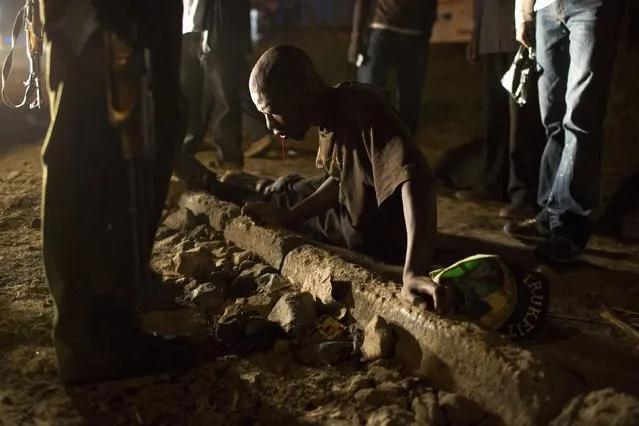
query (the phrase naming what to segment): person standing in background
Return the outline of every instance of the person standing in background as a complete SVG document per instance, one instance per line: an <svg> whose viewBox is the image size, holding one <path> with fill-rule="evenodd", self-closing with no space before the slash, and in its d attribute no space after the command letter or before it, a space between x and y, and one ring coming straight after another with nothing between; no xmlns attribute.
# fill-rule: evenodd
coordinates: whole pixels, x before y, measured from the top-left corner
<svg viewBox="0 0 639 426"><path fill-rule="evenodd" d="M537 59L541 72L538 83L541 114L547 137L541 162L538 201L541 211L534 217L519 223L509 223L504 228L505 233L521 240L539 243L535 252L539 260L565 263L578 260L586 246L590 235L590 215L599 202L602 148L603 142L603 123L606 113L624 2L615 0L515 0L516 39L526 46L536 45Z"/></svg>
<svg viewBox="0 0 639 426"><path fill-rule="evenodd" d="M215 165L221 172L242 170L245 155L249 157L263 154L268 151L274 142L261 115L252 103L248 89L249 66L246 56L252 52L249 0L184 0L182 72L181 76L182 86L190 111L188 130L184 142L178 169L183 171L182 175L189 175L189 166L199 168L194 156L201 146L212 117L213 142L219 154ZM242 134L243 126L253 144L245 154L242 150Z"/></svg>
<svg viewBox="0 0 639 426"><path fill-rule="evenodd" d="M501 79L511 65L520 45L515 39L514 12L514 2L510 0L474 0L473 13L473 32L466 51L467 60L473 65L477 62L481 63L484 75L484 122L485 134L483 160L484 165L482 178L479 186L470 190L457 191L455 195L459 199L501 201L507 200L508 204L500 210L500 217L520 216L533 213L532 208L535 204L538 175L538 166L543 146L544 135L540 117L535 84L531 84L526 105L519 106L501 84Z"/></svg>
<svg viewBox="0 0 639 426"><path fill-rule="evenodd" d="M430 39L433 25L437 16L437 0L377 0L373 13L372 20L368 26L372 0L355 0L352 31L348 55L348 61L358 66L358 82L384 87L391 69L395 68L397 79L396 102L400 115L413 135L417 133L422 91L425 78Z"/></svg>
<svg viewBox="0 0 639 426"><path fill-rule="evenodd" d="M51 120L42 153L43 168L42 247L45 273L55 305L53 339L60 379L65 384L83 384L144 374L161 367L177 341L142 331L141 304L150 287L150 260L154 241L167 193L175 153L182 137L179 82L180 20L183 5L178 1L75 0L57 1L45 0L40 3L46 38L45 51L47 56L46 83L50 101ZM150 73L154 83L151 94L154 114L144 119L137 113L124 123L114 124L109 108L111 84L129 89L144 76L135 71L112 76L116 53L119 57L124 51L140 58L144 48L150 55ZM128 130L152 127L154 154L126 159L130 151L122 148L134 145L136 154L145 143ZM140 180L151 184L140 186Z"/></svg>

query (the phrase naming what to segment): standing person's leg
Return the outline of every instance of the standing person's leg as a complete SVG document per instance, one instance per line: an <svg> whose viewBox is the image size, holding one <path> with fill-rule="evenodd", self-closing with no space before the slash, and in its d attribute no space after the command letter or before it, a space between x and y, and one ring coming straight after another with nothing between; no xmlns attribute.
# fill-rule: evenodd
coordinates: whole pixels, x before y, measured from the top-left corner
<svg viewBox="0 0 639 426"><path fill-rule="evenodd" d="M45 271L56 310L53 335L60 379L66 383L89 382L123 374L137 356L135 348L141 334L139 319L135 304L136 293L134 288L135 272L133 263L132 234L128 212L129 194L126 165L122 157L120 141L116 129L108 122L105 73L105 51L101 32L96 32L77 57L69 53L63 41L54 39L49 45L49 81L51 105L51 122L43 150L44 177L43 190L43 250Z"/></svg>
<svg viewBox="0 0 639 426"><path fill-rule="evenodd" d="M542 120L546 133L546 142L540 165L538 192L537 200L541 210L536 218L518 223L511 223L504 226L504 231L514 237L534 241L542 241L549 235L549 218L545 207L547 203L564 147L564 136L563 121L566 109L565 99L566 93L566 84L570 62L568 33L559 16L556 3L537 11L536 17L536 47L537 61L540 72L538 83L539 104Z"/></svg>
<svg viewBox="0 0 639 426"><path fill-rule="evenodd" d="M178 154L175 163L175 173L181 179L192 189L209 189L215 181L215 175L203 166L195 157L203 142L207 129L213 105L213 98L210 89L205 83L205 71L200 59L201 43L201 33L189 33L182 36L182 49L180 73L181 88L187 107L187 128L181 150Z"/></svg>
<svg viewBox="0 0 639 426"><path fill-rule="evenodd" d="M218 165L221 169L238 170L242 169L244 162L242 147L242 90L248 81L242 73L242 69L247 67L245 54L229 51L213 50L208 56L205 62L207 84L214 96L215 110L213 116L213 137L214 143L219 152Z"/></svg>
<svg viewBox="0 0 639 426"><path fill-rule="evenodd" d="M163 204L175 150L179 142L179 132L174 120L158 121L166 114L173 117L178 115L180 35L181 2L162 2L152 13L162 34L150 34L154 78L163 92L156 96L155 124L157 156L153 171L155 186L145 218L148 228L138 230L146 246L141 248L141 265L134 264L133 231L130 213L130 184L119 133L109 120L107 111L106 58L103 34L98 30L89 39L81 52L73 55L62 37L50 39L47 46L49 61L47 79L51 103L51 122L43 150L43 213L42 240L45 272L55 304L54 332L53 336L60 378L65 383L82 383L115 378L138 372L143 360L147 363L137 304L142 289L135 288L137 266L148 269L152 242Z"/></svg>
<svg viewBox="0 0 639 426"><path fill-rule="evenodd" d="M599 201L599 193L603 136L603 123L606 113L616 48L615 19L615 1L592 0L586 3L572 0L566 2L563 11L566 28L569 33L569 46L570 64L567 77L566 102L566 111L563 121L565 143L552 186L549 192L546 208L550 215L550 228L555 239L552 243L555 250L548 248L540 253L556 260L567 260L585 248L589 237L588 217Z"/></svg>
<svg viewBox="0 0 639 426"><path fill-rule="evenodd" d="M517 105L513 98L509 96L510 122L509 147L509 167L508 194L510 203L500 211L500 216L505 217L531 215L536 206L537 190L539 179L539 166L545 142L545 131L541 121L539 107L537 83L537 76L534 76L527 95L528 102L522 106Z"/></svg>
<svg viewBox="0 0 639 426"><path fill-rule="evenodd" d="M205 119L203 108L204 95L203 91L204 87L204 77L203 68L199 59L201 40L200 42L201 33L189 33L182 36L182 51L180 76L182 91L186 99L189 110L189 117L186 137L185 137L183 149L194 155L200 147L202 143L206 129L204 125Z"/></svg>
<svg viewBox="0 0 639 426"><path fill-rule="evenodd" d="M484 125L485 135L483 155L483 174L479 186L473 190L455 192L456 197L462 199L472 199L502 201L505 195L508 167L509 105L509 96L506 90L501 86L501 78L512 61L512 55L508 53L481 54L480 59L484 73Z"/></svg>
<svg viewBox="0 0 639 426"><path fill-rule="evenodd" d="M393 36L398 40L395 48L398 49L397 56L397 82L396 101L400 115L410 130L411 134L415 135L418 129L422 93L424 84L426 71L429 48L430 32L428 34L418 35L405 35L397 34Z"/></svg>
<svg viewBox="0 0 639 426"><path fill-rule="evenodd" d="M385 86L391 69L394 63L397 47L394 33L386 30L374 29L370 31L364 62L358 69L357 77L359 82L373 85L381 87Z"/></svg>

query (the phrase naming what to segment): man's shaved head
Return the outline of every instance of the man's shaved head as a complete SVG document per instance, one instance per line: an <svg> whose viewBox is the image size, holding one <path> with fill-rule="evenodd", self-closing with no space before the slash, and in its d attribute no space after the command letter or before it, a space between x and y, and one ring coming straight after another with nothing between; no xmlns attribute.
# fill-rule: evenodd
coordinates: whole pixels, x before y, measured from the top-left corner
<svg viewBox="0 0 639 426"><path fill-rule="evenodd" d="M279 45L270 48L260 57L253 69L250 78L250 88L252 92L256 91L268 93L274 91L286 90L291 91L308 90L318 83L321 83L321 79L316 72L311 58L302 50L294 46L286 45Z"/></svg>
<svg viewBox="0 0 639 426"><path fill-rule="evenodd" d="M279 45L269 48L259 59L251 72L249 84L252 99L259 111L265 114L268 127L275 133L285 137L289 136L295 139L303 138L307 130L313 123L313 104L318 93L327 88L317 73L310 57L302 50L294 46L286 45Z"/></svg>

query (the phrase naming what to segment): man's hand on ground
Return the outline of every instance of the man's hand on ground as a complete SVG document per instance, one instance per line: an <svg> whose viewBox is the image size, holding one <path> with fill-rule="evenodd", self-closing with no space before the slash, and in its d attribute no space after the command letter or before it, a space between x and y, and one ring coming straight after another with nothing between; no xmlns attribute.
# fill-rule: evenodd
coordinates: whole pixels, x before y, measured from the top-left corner
<svg viewBox="0 0 639 426"><path fill-rule="evenodd" d="M428 276L414 276L404 278L401 292L402 296L414 305L426 305L424 296L428 296L432 299L435 311L441 315L452 315L455 311L455 299L453 290L449 287L436 285Z"/></svg>
<svg viewBox="0 0 639 426"><path fill-rule="evenodd" d="M534 21L525 21L517 27L516 34L516 40L520 43L527 48L534 47Z"/></svg>
<svg viewBox="0 0 639 426"><path fill-rule="evenodd" d="M249 218L259 225L271 225L285 227L288 225L287 210L283 209L275 204L259 201L261 202L253 202L245 204L242 208L241 213Z"/></svg>

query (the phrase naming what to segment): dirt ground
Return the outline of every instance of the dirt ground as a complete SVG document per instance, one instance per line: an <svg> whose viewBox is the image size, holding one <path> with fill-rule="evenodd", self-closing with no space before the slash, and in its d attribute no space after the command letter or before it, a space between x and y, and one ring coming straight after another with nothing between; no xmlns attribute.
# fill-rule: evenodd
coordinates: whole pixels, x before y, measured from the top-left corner
<svg viewBox="0 0 639 426"><path fill-rule="evenodd" d="M395 375L396 365L367 365L349 356L337 363L314 365L295 360L295 351L280 353L269 351L251 355L226 351L193 370L85 388L62 389L56 378L56 369L50 337L52 307L41 266L39 221L41 180L38 143L22 144L18 142L32 141L35 131L10 133L12 121L3 117L0 160L0 424L178 424L353 424L372 413L371 404L387 409L382 415L417 415L412 402L417 396L432 395L440 402L447 397L423 384ZM440 239L438 256L442 262L481 252L498 253L532 267L539 267L551 280L551 312L543 329L521 345L553 358L583 379L584 386L595 389L612 386L639 396L639 341L602 318L602 305L639 313L639 245L599 235L594 237L582 263L561 269L536 265L530 248L508 238L500 231L505 221L497 218L498 205L464 203L451 197L450 191L442 188L438 202ZM429 160L436 162L448 150L460 146L481 134L481 103L478 70L467 70L457 56L464 49L455 46L435 51L426 85L434 88L426 92L424 121L428 123L417 137ZM628 89L613 91L607 130L610 139L604 154L604 197L609 199L621 180L639 171L636 149L639 133L634 115L639 110ZM314 174L313 137L298 146L287 146L298 154L283 161L277 149L266 159L247 161L247 172L274 177L290 173ZM147 319L155 328L178 324L192 334L207 335L213 332L217 318L191 306L170 304L171 309L158 305ZM315 56L321 71L337 82L353 76L344 59L332 60L334 50L318 46ZM383 389L383 396L358 395L352 384L370 373L371 367L388 368L393 380L382 380L366 386ZM158 247L155 263L167 283L179 280L170 263L174 247ZM627 67L617 71L616 85L637 77ZM337 34L334 43L344 45L344 35ZM302 36L296 40L302 46L311 42ZM398 394L402 396L401 402L388 402ZM205 164L210 154L202 153Z"/></svg>

